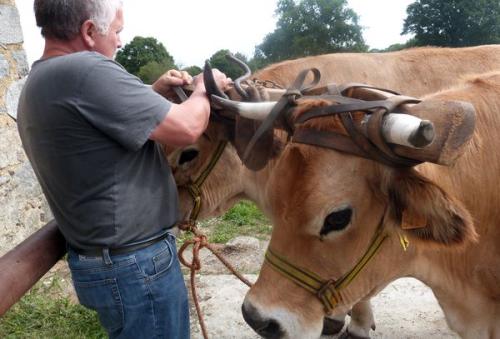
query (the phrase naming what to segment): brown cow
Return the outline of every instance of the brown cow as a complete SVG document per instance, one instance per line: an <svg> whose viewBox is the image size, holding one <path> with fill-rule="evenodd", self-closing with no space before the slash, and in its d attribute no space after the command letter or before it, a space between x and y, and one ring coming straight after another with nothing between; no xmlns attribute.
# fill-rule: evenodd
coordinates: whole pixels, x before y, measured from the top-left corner
<svg viewBox="0 0 500 339"><path fill-rule="evenodd" d="M417 97L450 87L466 74L483 73L500 68L500 44L464 48L416 48L392 53L358 53L330 54L287 61L270 66L256 74L254 78L276 82L285 87L291 84L299 72L310 67L316 67L321 71L322 79L319 85L328 83L361 82L394 90ZM266 169L256 173L243 167L233 147L229 144L218 163L201 188L203 201L199 217L204 218L220 215L241 199L251 199L264 211L268 210L260 201L261 191L265 186L272 163ZM225 127L219 123L211 122L204 136L195 144L182 149L177 149L169 155L179 190L183 215L187 217L192 207L192 200L185 187L188 182L197 178L210 160L218 141L224 137Z"/></svg>
<svg viewBox="0 0 500 339"><path fill-rule="evenodd" d="M405 108L409 114L424 109L431 112L452 99L472 103L476 112L476 128L465 149L454 165L447 167L426 163L413 167L392 167L369 159L330 149L293 142L287 144L266 183L267 188L263 198L273 221L273 231L266 259L257 281L246 296L242 309L245 319L261 336L268 338L316 338L320 336L325 309L334 314L344 312L360 301L374 295L392 281L401 277L415 277L431 288L444 312L450 328L465 338L500 338L500 192L497 181L500 170L500 71L473 77L459 86L424 98L423 103ZM312 119L297 127L296 131L309 128L346 134L337 116ZM322 100L299 102L294 115L299 117L315 107L326 105ZM361 266L360 258L368 259Z"/></svg>
<svg viewBox="0 0 500 339"><path fill-rule="evenodd" d="M497 68L500 61L500 45L485 45L475 47L457 48L422 47L387 53L339 53L308 57L279 63L269 66L255 74L255 78L263 80L271 80L280 84L285 88L291 84L299 72L310 67L318 68L321 72L322 79L319 85L326 85L333 82L339 83L352 82L365 83L386 88L417 97L447 88L457 83L457 78L464 74L476 74L488 72Z"/></svg>
<svg viewBox="0 0 500 339"><path fill-rule="evenodd" d="M363 82L400 91L410 95L418 96L445 88L456 82L459 77L465 74L486 71L500 67L500 46L491 45L478 47L454 49L446 48L418 48L394 53L358 53L332 54L289 61L270 66L254 75L257 79L274 81L285 87L291 84L296 76L302 69L314 66L322 72L322 84L333 82ZM269 207L263 198L269 177L274 167L275 161L271 161L262 171L254 172L244 167L232 146L228 144L218 163L201 188L202 205L199 217L204 218L211 216L221 215L239 200L246 199L254 201L265 214L270 215ZM196 144L174 152L169 157L173 167L173 172L179 187L181 206L185 217L189 216L192 206L192 199L186 188L187 184L197 178L210 160L224 127L212 121L206 133ZM353 313L357 314L353 319L351 333L360 336L367 336L374 322L369 303L362 303L354 306Z"/></svg>

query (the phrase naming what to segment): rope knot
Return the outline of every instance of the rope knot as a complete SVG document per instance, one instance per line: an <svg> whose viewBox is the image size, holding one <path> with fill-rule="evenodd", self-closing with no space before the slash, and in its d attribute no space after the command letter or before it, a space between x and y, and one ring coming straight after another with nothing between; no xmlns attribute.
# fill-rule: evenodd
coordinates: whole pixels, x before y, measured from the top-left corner
<svg viewBox="0 0 500 339"><path fill-rule="evenodd" d="M200 249L207 246L208 244L207 236L202 234L195 237L195 241L200 244Z"/></svg>

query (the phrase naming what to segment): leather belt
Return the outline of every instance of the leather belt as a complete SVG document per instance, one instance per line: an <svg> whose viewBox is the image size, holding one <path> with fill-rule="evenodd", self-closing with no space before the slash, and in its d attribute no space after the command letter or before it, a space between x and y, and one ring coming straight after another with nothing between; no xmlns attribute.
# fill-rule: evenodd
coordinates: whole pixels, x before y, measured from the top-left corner
<svg viewBox="0 0 500 339"><path fill-rule="evenodd" d="M80 255L97 257L103 255L103 251L108 250L110 255L117 255L124 254L142 249L154 244L168 237L168 236L172 232L168 231L156 237L128 245L123 246L118 248L107 248L101 247L103 248L83 249L77 248L70 246L73 251Z"/></svg>

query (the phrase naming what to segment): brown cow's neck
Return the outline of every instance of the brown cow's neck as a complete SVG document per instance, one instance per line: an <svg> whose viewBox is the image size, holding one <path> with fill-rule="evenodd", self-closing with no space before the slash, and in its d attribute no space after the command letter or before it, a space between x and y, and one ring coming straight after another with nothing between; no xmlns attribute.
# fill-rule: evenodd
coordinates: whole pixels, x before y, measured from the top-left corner
<svg viewBox="0 0 500 339"><path fill-rule="evenodd" d="M497 295L497 301L487 294L481 293L484 289L482 284L487 282L478 281L478 272L474 269L469 270L456 268L473 267L473 263L469 261L467 256L454 251L446 250L438 251L434 250L433 253L423 253L417 262L413 276L430 287L443 310L449 327L458 333L464 338L494 338L496 334L500 333L500 324L498 320L500 316L500 303ZM479 274L485 276L487 274Z"/></svg>

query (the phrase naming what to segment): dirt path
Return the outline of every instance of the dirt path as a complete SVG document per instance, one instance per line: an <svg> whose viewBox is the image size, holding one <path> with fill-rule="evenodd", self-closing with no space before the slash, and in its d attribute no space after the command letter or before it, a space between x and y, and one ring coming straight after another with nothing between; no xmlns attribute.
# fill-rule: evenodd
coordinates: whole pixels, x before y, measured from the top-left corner
<svg viewBox="0 0 500 339"><path fill-rule="evenodd" d="M397 339L459 338L448 329L441 310L429 288L416 280L409 278L404 278L396 281L384 289L372 302L377 329L372 334L372 338ZM198 281L200 300L210 338L227 338L248 339L259 338L245 323L241 314L241 304L248 287L229 275L206 275L200 277ZM202 338L198 324L196 313L192 311L192 339L198 339ZM256 280L256 275L246 275L252 281ZM324 336L321 338L336 338L336 336Z"/></svg>

